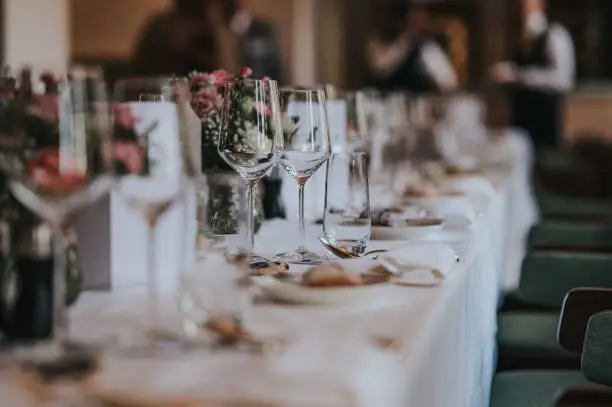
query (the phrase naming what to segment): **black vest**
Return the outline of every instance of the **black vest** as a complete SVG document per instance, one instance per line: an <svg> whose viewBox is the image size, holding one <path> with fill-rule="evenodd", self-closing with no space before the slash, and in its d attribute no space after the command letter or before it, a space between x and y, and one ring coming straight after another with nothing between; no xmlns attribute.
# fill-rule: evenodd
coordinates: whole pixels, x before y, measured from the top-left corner
<svg viewBox="0 0 612 407"><path fill-rule="evenodd" d="M430 92L438 90L434 81L426 71L422 61L422 50L424 45L424 41L417 41L412 46L412 48L406 56L404 60L395 70L390 76L383 78L374 78L373 85L384 90L397 90L408 91L416 94Z"/></svg>
<svg viewBox="0 0 612 407"><path fill-rule="evenodd" d="M512 109L514 126L522 128L529 133L536 147L554 147L561 136L561 120L562 96L558 91L545 89L541 89L518 85L513 88L513 100ZM551 60L548 54L547 46L549 39L550 32L548 29L533 40L528 50L518 50L514 59L515 64L520 68L550 68Z"/></svg>

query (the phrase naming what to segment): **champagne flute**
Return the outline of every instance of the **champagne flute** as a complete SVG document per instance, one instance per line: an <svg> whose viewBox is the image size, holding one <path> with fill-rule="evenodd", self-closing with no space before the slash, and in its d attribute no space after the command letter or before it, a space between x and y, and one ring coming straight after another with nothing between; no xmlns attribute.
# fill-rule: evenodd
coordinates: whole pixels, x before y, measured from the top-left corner
<svg viewBox="0 0 612 407"><path fill-rule="evenodd" d="M160 219L174 203L184 200L186 194L192 187L196 174L189 147L190 143L186 121L186 113L188 106L188 89L185 81L166 78L132 78L118 81L115 88L115 102L114 141L113 156L115 160L114 170L117 181L117 190L128 205L138 211L146 222L148 229L146 270L147 274L147 319L144 333L146 345L155 345L174 338L174 333L169 331L160 317L163 310L160 304L160 289L162 285L159 279L158 266L155 256L156 231Z"/></svg>
<svg viewBox="0 0 612 407"><path fill-rule="evenodd" d="M75 216L107 193L112 185L108 146L111 130L110 112L104 82L98 72L75 66L65 78L57 83L46 74L44 94L34 94L29 71L23 70L21 88L13 95L3 95L4 117L10 119L0 138L0 168L13 195L27 208L47 223L53 232L54 242L54 259L52 303L52 329L50 341L42 346L26 349L26 355L31 351L36 363L37 359L61 361L75 348L68 345L68 322L65 307L66 282L65 278L66 250L70 242L67 233Z"/></svg>
<svg viewBox="0 0 612 407"><path fill-rule="evenodd" d="M283 133L285 138L284 149L281 154L280 161L285 170L296 179L298 185L299 199L299 232L301 244L297 249L290 253L279 254L275 258L297 264L319 264L327 260L326 258L308 250L306 246L304 211L304 188L310 177L327 161L331 154L331 147L324 91L320 90L290 89L282 89L280 93L281 109L283 116Z"/></svg>
<svg viewBox="0 0 612 407"><path fill-rule="evenodd" d="M220 111L221 121L219 132L218 154L244 179L246 185L247 250L252 254L254 250L253 191L255 184L278 162L278 155L282 148L283 142L280 117L278 89L275 81L243 79L232 81L222 87L223 103Z"/></svg>

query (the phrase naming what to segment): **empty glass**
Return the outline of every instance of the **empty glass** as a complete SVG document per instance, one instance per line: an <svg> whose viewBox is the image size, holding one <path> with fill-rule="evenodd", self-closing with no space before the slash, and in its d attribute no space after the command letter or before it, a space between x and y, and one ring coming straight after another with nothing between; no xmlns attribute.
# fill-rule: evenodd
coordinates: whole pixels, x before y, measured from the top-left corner
<svg viewBox="0 0 612 407"><path fill-rule="evenodd" d="M283 117L283 124L284 146L280 158L280 163L291 176L297 181L299 196L299 230L301 245L291 253L277 255L277 259L299 264L318 264L324 262L326 258L310 251L306 247L304 211L304 189L306 184L311 177L328 159L331 153L331 145L328 124L325 96L323 90L283 89L280 92L281 109Z"/></svg>
<svg viewBox="0 0 612 407"><path fill-rule="evenodd" d="M252 291L245 274L238 264L229 263L224 254L208 250L208 255L199 259L195 264L185 269L181 275L180 290L180 307L183 319L183 328L188 339L215 339L220 335L227 334L228 338L236 330L247 330L245 326L245 315L251 305L252 299Z"/></svg>
<svg viewBox="0 0 612 407"><path fill-rule="evenodd" d="M221 120L219 131L218 153L244 180L246 184L247 230L247 250L253 252L254 246L253 192L255 185L278 161L278 154L283 145L283 141L279 107L279 98L276 82L268 80L237 80L222 86L224 101L220 110Z"/></svg>
<svg viewBox="0 0 612 407"><path fill-rule="evenodd" d="M326 239L334 245L345 248L355 254L364 254L370 239L371 229L371 216L370 209L369 188L365 153L338 153L332 155L328 162L325 197L325 206L323 228Z"/></svg>
<svg viewBox="0 0 612 407"><path fill-rule="evenodd" d="M185 82L166 78L134 78L118 81L115 90L115 115L113 145L114 168L117 179L117 189L127 204L139 212L148 226L147 257L146 269L147 275L147 318L145 330L145 340L148 345L164 342L172 335L161 321L162 310L160 300L162 284L155 255L155 235L160 218L176 202L184 199L187 192L192 190L196 172L191 156L190 139L186 125L189 94Z"/></svg>

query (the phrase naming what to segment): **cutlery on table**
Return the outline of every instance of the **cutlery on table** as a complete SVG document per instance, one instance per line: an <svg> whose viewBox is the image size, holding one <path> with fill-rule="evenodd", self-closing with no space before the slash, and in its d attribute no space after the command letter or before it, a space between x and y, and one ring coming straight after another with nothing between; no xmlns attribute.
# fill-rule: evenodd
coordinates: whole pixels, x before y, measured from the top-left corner
<svg viewBox="0 0 612 407"><path fill-rule="evenodd" d="M333 244L323 237L319 237L319 240L326 250L330 253L340 258L345 259L355 259L365 257L373 254L377 254L386 252L389 250L375 250L369 251L361 255L353 253L347 249Z"/></svg>

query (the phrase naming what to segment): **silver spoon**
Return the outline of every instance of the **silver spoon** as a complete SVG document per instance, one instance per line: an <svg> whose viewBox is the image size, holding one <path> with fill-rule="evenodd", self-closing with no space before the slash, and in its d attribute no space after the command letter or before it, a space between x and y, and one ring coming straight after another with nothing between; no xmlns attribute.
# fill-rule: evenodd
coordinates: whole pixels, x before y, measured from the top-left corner
<svg viewBox="0 0 612 407"><path fill-rule="evenodd" d="M374 254L383 253L389 250L375 250L369 251L361 255L353 253L346 248L337 246L333 244L323 237L319 237L319 240L326 250L330 253L340 258L345 259L355 259L363 257Z"/></svg>

